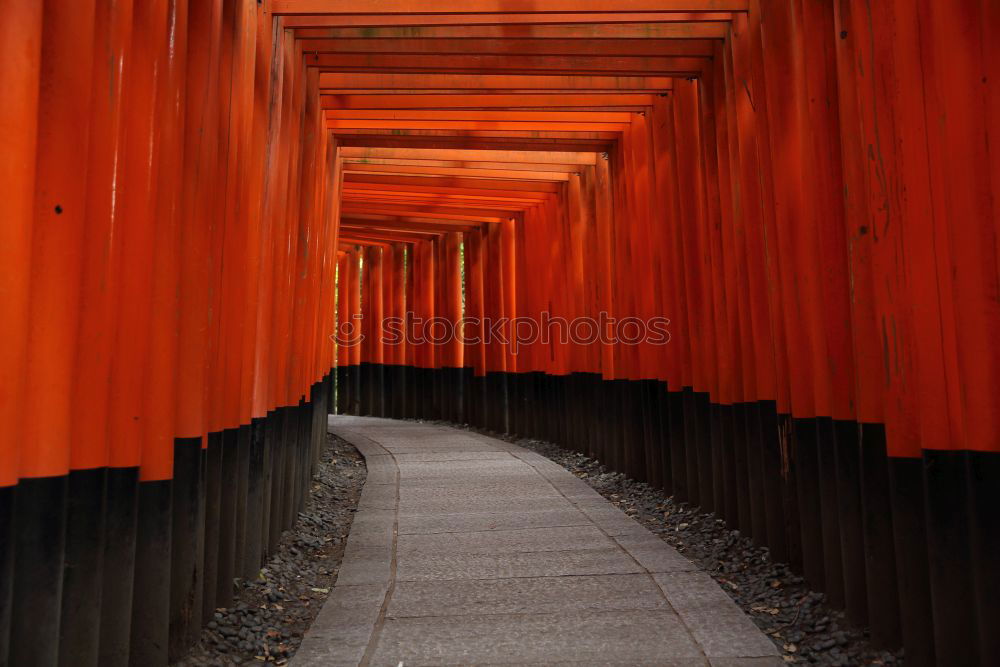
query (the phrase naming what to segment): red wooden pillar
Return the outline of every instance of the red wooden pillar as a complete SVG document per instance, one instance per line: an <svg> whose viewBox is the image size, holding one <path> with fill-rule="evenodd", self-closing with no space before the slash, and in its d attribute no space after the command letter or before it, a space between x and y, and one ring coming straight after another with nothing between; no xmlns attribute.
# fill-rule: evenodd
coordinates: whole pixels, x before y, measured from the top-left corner
<svg viewBox="0 0 1000 667"><path fill-rule="evenodd" d="M465 377L470 382L466 388L468 398L467 405L470 412L467 419L474 425L483 426L484 392L484 385L486 369L486 346L484 340L485 332L483 322L484 314L484 230L476 230L465 234L464 256L465 268L465 321L461 332L465 346L463 354L463 364L466 371Z"/></svg>
<svg viewBox="0 0 1000 667"><path fill-rule="evenodd" d="M707 72L697 84L697 137L699 141L704 219L701 238L708 281L704 288L711 303L705 313L713 349L708 356L712 423L712 478L713 506L723 507L729 497L736 496L738 505L737 515L741 529L761 544L766 543L763 499L761 449L754 419L748 417L747 407L736 400L734 391L739 372L734 359L733 328L729 321L729 298L725 287L726 261L723 249L723 227L719 172L716 149L716 123L713 96L715 89L713 72ZM727 462L732 459L736 482L727 495L726 482Z"/></svg>
<svg viewBox="0 0 1000 667"><path fill-rule="evenodd" d="M143 664L162 664L167 662L171 591L170 580L172 532L172 486L176 416L177 376L176 371L179 309L178 292L179 271L178 267L180 170L183 164L183 132L188 20L186 0L166 2L164 32L158 35L161 64L157 76L156 103L159 108L155 121L154 140L160 147L153 206L154 223L152 277L149 293L144 296L151 304L151 317L145 334L149 340L143 411L148 419L144 434L140 473L139 508L130 661Z"/></svg>
<svg viewBox="0 0 1000 667"><path fill-rule="evenodd" d="M350 414L360 414L360 370L362 347L362 337L364 333L362 328L361 283L361 254L358 248L349 252L348 257L347 291L350 339L349 357L350 389Z"/></svg>
<svg viewBox="0 0 1000 667"><path fill-rule="evenodd" d="M0 107L0 214L5 222L0 227L0 261L5 268L5 277L0 294L0 374L7 379L0 390L0 410L6 429L0 449L0 663L10 659L15 553L15 489L20 473L20 435L24 413L24 391L30 308L32 243L34 224L34 206L43 23L43 4L34 0L22 0L5 6L5 18L0 24L0 77L4 82Z"/></svg>
<svg viewBox="0 0 1000 667"><path fill-rule="evenodd" d="M442 399L443 417L462 424L464 412L461 372L464 362L464 347L459 330L463 314L462 253L463 236L461 232L449 232L442 238L444 260L441 273L443 285L442 317L448 322L448 339L442 349L441 365L444 383Z"/></svg>
<svg viewBox="0 0 1000 667"><path fill-rule="evenodd" d="M33 209L19 207L17 185L32 183L22 175L13 175L13 214L26 217L10 221L15 230L32 220L32 236L10 239L25 242L25 256L14 258L14 269L31 267L29 276L14 276L13 295L17 300L18 282L30 276L29 307L18 315L28 328L26 344L16 352L25 356L23 387L18 377L12 385L24 395L14 400L21 412L8 427L21 423L6 437L9 443L30 443L20 446L19 481L13 514L13 555L10 655L11 663L55 662L64 588L63 569L67 549L75 555L85 546L74 531L66 540L67 501L79 498L97 508L83 481L95 473L70 474L71 450L91 443L74 441L70 420L76 340L81 310L79 283L83 261L78 249L84 239L86 180L79 177L87 162L88 117L76 111L89 109L95 8L92 0L63 11L52 2L44 3L37 90L27 91L29 109L37 98L37 161L27 157L35 170ZM38 38L29 32L26 57L29 77L33 76L35 51L31 40ZM15 8L14 21L29 31L33 29L23 8ZM8 129L21 132L34 128L28 125ZM21 100L9 100L4 104L19 105ZM16 45L22 38L12 35ZM22 61L15 52L14 62Z"/></svg>
<svg viewBox="0 0 1000 667"><path fill-rule="evenodd" d="M463 312L462 293L462 273L461 246L463 241L462 232L448 232L444 238L445 264L443 273L444 287L444 302L442 306L442 314L448 321L452 330L456 330L462 317ZM458 370L463 364L463 349L460 337L452 335L443 351L442 366Z"/></svg>
<svg viewBox="0 0 1000 667"><path fill-rule="evenodd" d="M504 315L504 267L501 260L500 223L492 223L485 228L484 251L484 317L489 320L489 326L484 327L488 332L492 328L506 336L508 332L501 326ZM504 344L495 333L489 333L485 354L486 361L487 409L487 428L497 431L506 428L506 415L505 396L502 392L504 380L503 375L507 370Z"/></svg>
<svg viewBox="0 0 1000 667"><path fill-rule="evenodd" d="M207 2L189 6L183 152L178 208L178 303L176 405L175 436L178 440L174 463L173 526L171 556L170 657L177 657L196 641L200 633L203 607L205 506L206 482L203 447L207 446L205 405L209 323L209 284L212 262L210 253L211 231L214 225L208 184L218 165L218 143L208 138L216 137L219 103L217 75L220 44L221 2Z"/></svg>
<svg viewBox="0 0 1000 667"><path fill-rule="evenodd" d="M597 305L600 346L599 350L601 382L595 388L595 401L600 407L602 430L597 454L603 456L605 460L612 461L615 443L613 409L609 407L612 394L612 386L618 372L613 345L610 341L610 328L608 321L616 312L614 297L613 248L615 210L612 190L613 186L609 160L607 154L598 155L595 166L595 259L593 269L597 281L595 301Z"/></svg>
<svg viewBox="0 0 1000 667"><path fill-rule="evenodd" d="M72 509L68 517L67 556L80 566L65 572L63 598L63 619L59 651L63 655L76 655L83 663L98 661L101 617L106 509L122 506L105 503L105 486L121 476L122 470L106 471L109 460L108 423L109 381L115 345L114 336L118 266L120 257L116 247L121 220L112 185L125 177L122 172L123 68L132 27L131 3L97 3L95 15L91 90L109 91L90 95L89 126L85 166L79 166L72 177L86 180L86 205L84 228L80 246L72 251L80 255L79 294L81 310L73 357L71 420L73 431L70 466L79 471L71 476ZM134 470L123 471L134 486Z"/></svg>
<svg viewBox="0 0 1000 667"><path fill-rule="evenodd" d="M598 201L598 186L597 167L587 166L580 171L581 188L579 244L574 234L574 253L579 253L583 280L581 295L581 315L586 322L571 327L571 333L582 347L580 375L577 384L579 394L578 401L580 412L581 446L587 455L598 456L603 439L602 431L604 426L600 397L602 364L601 360L602 348L600 340L601 294L608 278L600 273L601 257L608 249L600 247Z"/></svg>
<svg viewBox="0 0 1000 667"><path fill-rule="evenodd" d="M915 251L906 257L905 275L913 303L925 485L927 493L928 536L932 602L935 609L935 646L938 661L954 659L987 664L1000 658L1000 642L989 629L1000 620L1000 609L994 592L998 579L981 548L997 546L996 527L1000 522L995 485L984 481L999 468L994 457L960 451L997 452L1000 439L1000 413L994 395L1000 362L995 343L1000 326L997 279L1000 274L1000 249L997 245L996 159L990 147L998 116L994 100L987 102L990 88L987 28L981 22L997 14L980 3L964 1L945 8L921 2L917 10L920 88L925 103L919 108L900 106L902 122L927 134L926 181L921 168L918 182L928 185L932 208L927 214L903 221L906 247ZM916 180L919 161L900 163L907 171L907 191ZM937 306L922 289L927 282L934 285L940 302ZM909 229L910 223L926 224L930 237L921 236L921 228ZM934 280L928 280L928 259L935 265ZM978 601L973 611L966 602L970 596ZM956 604L969 612L956 614L951 611ZM968 513L967 521L954 520L961 513ZM904 77L902 89L911 87ZM940 324L940 339L934 325Z"/></svg>
<svg viewBox="0 0 1000 667"><path fill-rule="evenodd" d="M321 135L317 130L316 125L321 115L315 94L318 81L316 73L299 72L298 87L304 89L301 101L303 108L299 139L301 153L294 202L297 227L295 273L293 278L295 297L292 315L291 355L289 361L290 400L296 403L309 399L309 392L306 367L307 361L307 336L306 329L311 308L315 278L314 258L317 252L316 243L317 227L317 203L315 199L315 189L317 173L322 164L322 159L318 152Z"/></svg>
<svg viewBox="0 0 1000 667"><path fill-rule="evenodd" d="M868 586L868 601L873 640L884 645L899 644L902 621L911 613L907 610L901 617L900 596L897 581L904 569L897 569L902 562L895 551L890 493L889 463L886 459L885 429L883 425L883 391L884 363L881 349L872 343L881 337L874 294L872 252L874 233L867 191L869 182L865 172L867 160L861 159L866 153L861 102L871 88L870 84L859 86L855 76L857 41L865 39L853 21L851 8L838 2L834 8L835 15L834 32L840 37L836 42L839 135L842 160L844 231L850 287L850 324L854 374L855 413L861 437L862 501L867 519L863 525ZM925 659L931 651L930 619L919 608L927 605L911 604L920 623L926 623L926 631L903 632L907 654L918 660ZM908 595L921 589L910 587Z"/></svg>
<svg viewBox="0 0 1000 667"><path fill-rule="evenodd" d="M517 266L521 273L516 283L520 320L514 323L511 334L515 342L518 361L518 373L510 378L512 431L534 438L534 434L528 424L532 421L529 417L531 407L530 388L537 376L534 372L538 371L535 352L539 344L537 340L532 340L533 329L539 329L541 307L537 304L544 289L539 278L545 264L537 261L538 245L532 243L532 231L537 231L540 223L537 219L537 206L522 212L522 222L515 227L515 250L520 260ZM540 270L535 272L533 281L525 280L524 272L527 266L537 266ZM551 247L546 245L549 255L550 265L555 263ZM557 415L550 415L550 421L556 422Z"/></svg>
<svg viewBox="0 0 1000 667"><path fill-rule="evenodd" d="M253 329L251 359L253 371L251 390L251 413L255 418L272 417L270 413L274 406L271 399L273 381L271 348L277 277L275 271L279 222L276 218L277 204L280 196L282 107L281 93L283 69L280 65L281 50L274 47L273 31L268 28L268 14L259 11L256 43L253 126L255 154L261 163L254 175L259 198L254 204L258 210L259 226L257 258L258 268L252 289L256 294L250 297L256 304L252 319L245 324ZM265 542L266 528L262 526L261 540ZM262 525L268 509L262 506ZM262 457L268 457L267 443Z"/></svg>
<svg viewBox="0 0 1000 667"><path fill-rule="evenodd" d="M352 256L350 252L338 250L337 255L336 290L336 317L335 340L336 370L336 384L335 389L338 415L348 412L349 380L348 370L350 362L350 350L347 339L347 330L350 323L349 294L349 278L350 270L349 266Z"/></svg>
<svg viewBox="0 0 1000 667"><path fill-rule="evenodd" d="M382 339L384 313L383 288L383 259L384 247L380 245L367 246L365 254L364 289L364 329L366 337L361 364L367 364L363 371L363 382L368 386L362 391L368 401L367 410L363 413L378 416L384 415L384 404L382 386L382 367L384 359Z"/></svg>
<svg viewBox="0 0 1000 667"><path fill-rule="evenodd" d="M405 352L405 381L407 389L404 405L404 416L408 418L415 417L417 413L417 398L419 394L419 384L417 368L418 362L418 349L419 341L414 334L416 311L418 307L418 301L416 285L417 275L415 263L419 242L407 244L405 252L404 277L404 295L405 309L403 326L404 330L404 336L407 340Z"/></svg>
<svg viewBox="0 0 1000 667"><path fill-rule="evenodd" d="M403 418L406 393L406 382L405 371L407 344L405 333L405 283L404 270L406 245L402 243L392 243L386 250L386 273L384 285L385 317L384 341L386 397L386 415L395 418Z"/></svg>
<svg viewBox="0 0 1000 667"><path fill-rule="evenodd" d="M37 159L34 199L34 232L32 236L30 327L27 352L28 375L24 390L23 427L20 437L36 444L22 451L20 468L22 477L32 478L65 475L70 465L70 429L72 373L81 305L78 280L82 270L82 255L77 251L84 238L86 205L86 180L79 177L87 162L88 117L77 113L78 108L89 109L92 59L79 55L93 53L95 7L92 1L76 5L71 12L62 11L51 3L46 6L42 39Z"/></svg>
<svg viewBox="0 0 1000 667"><path fill-rule="evenodd" d="M82 308L75 360L74 398L71 415L80 447L74 449L73 467L81 469L107 465L108 380L113 350L114 291L117 284L118 254L110 250L114 248L117 212L111 184L122 177L119 156L122 149L123 77L124 60L132 28L130 3L102 3L97 6L95 25L93 89L113 91L108 95L91 95L88 153L85 237L83 243L83 271L80 285ZM95 65L109 60L114 64L112 68Z"/></svg>
<svg viewBox="0 0 1000 667"><path fill-rule="evenodd" d="M167 64L169 4L165 1L136 5L133 18L131 59L127 61L125 75L126 107L121 196L120 244L121 271L116 300L119 305L116 340L112 366L109 430L112 466L125 469L113 474L108 486L109 531L104 567L122 573L113 579L105 578L102 602L101 659L109 662L128 654L131 646L149 629L147 623L160 609L161 595L169 591L147 586L169 565L168 552L163 552L156 526L169 516L169 485L156 483L134 486L136 469L142 463L139 479L165 479L172 470L159 470L155 441L162 436L165 425L171 445L173 424L154 423L147 401L150 382L155 378L148 367L153 348L149 333L158 315L153 313L150 295L154 285L153 265L157 260L157 198L163 160L163 124L167 123L165 106L157 105L167 92L167 80L147 75L154 68L167 78L167 70L179 76L176 61ZM158 549L162 551L139 567L138 561ZM173 422L173 403L164 418ZM172 381L165 390L174 393ZM130 574L135 563L135 580Z"/></svg>
<svg viewBox="0 0 1000 667"><path fill-rule="evenodd" d="M261 322L266 331L261 333L262 340L266 340L267 406L269 410L281 409L285 405L281 390L280 366L282 362L283 326L287 309L287 265L288 261L287 238L290 222L285 213L290 190L291 120L291 96L292 86L290 66L287 61L292 56L288 36L280 32L276 35L280 41L274 48L274 52L272 105L274 109L269 142L273 155L264 215L265 223L271 227L271 296L260 316L270 313L269 319ZM280 419L276 430L280 429Z"/></svg>
<svg viewBox="0 0 1000 667"><path fill-rule="evenodd" d="M415 244L413 262L413 282L414 286L413 303L414 318L412 324L412 330L416 340L414 362L416 368L414 382L415 398L415 412L418 417L427 418L433 413L433 370L436 366L436 348L431 342L434 330L431 323L436 314L435 293L435 253L436 241L428 240Z"/></svg>
<svg viewBox="0 0 1000 667"><path fill-rule="evenodd" d="M13 378L0 389L0 408L9 432L0 451L0 493L7 495L19 476L18 449L11 444L17 439L23 416L23 380L26 363L25 354L29 329L28 319L31 283L31 257L41 56L43 5L35 0L22 0L8 6L0 30L0 75L5 83L0 114L0 205L5 223L2 227L1 259L7 276L0 295L0 319L3 323L0 365L4 377ZM12 565L11 554L5 549L2 556L4 569ZM0 656L7 657L6 638L0 645ZM9 531L9 513L3 520L4 529ZM11 581L9 569L5 569L6 581ZM6 597L10 592L8 587L3 592Z"/></svg>

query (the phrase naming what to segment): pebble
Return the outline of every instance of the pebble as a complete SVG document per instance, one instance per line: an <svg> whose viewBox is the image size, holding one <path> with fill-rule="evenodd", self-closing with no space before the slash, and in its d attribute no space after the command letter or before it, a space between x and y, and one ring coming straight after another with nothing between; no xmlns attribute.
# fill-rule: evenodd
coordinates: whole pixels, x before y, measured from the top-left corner
<svg viewBox="0 0 1000 667"><path fill-rule="evenodd" d="M207 624L200 641L187 655L174 664L183 667L253 664L285 664L298 648L303 634L317 614L335 581L343 555L344 543L342 537L348 534L366 474L363 459L351 444L328 434L327 447L315 472L309 498L294 527L283 535L276 551L253 581L237 581L237 593L231 608L218 610Z"/></svg>

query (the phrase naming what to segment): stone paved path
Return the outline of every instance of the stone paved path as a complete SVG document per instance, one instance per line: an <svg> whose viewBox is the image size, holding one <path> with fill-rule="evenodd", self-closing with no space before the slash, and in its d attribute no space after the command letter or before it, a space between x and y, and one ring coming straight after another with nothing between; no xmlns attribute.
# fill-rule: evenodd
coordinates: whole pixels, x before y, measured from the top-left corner
<svg viewBox="0 0 1000 667"><path fill-rule="evenodd" d="M330 418L330 430L358 447L367 460L368 475L336 585L292 663L299 666L357 665L546 664L655 664L684 666L747 667L782 665L776 649L710 577L563 468L541 456L505 442L454 428L393 420L339 416Z"/></svg>

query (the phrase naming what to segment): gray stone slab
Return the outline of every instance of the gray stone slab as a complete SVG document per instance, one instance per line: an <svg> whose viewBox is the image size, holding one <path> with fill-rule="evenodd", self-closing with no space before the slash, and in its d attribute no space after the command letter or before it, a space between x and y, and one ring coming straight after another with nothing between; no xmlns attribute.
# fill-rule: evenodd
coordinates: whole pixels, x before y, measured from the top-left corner
<svg viewBox="0 0 1000 667"><path fill-rule="evenodd" d="M363 456L375 456L388 454L389 452L379 444L370 438L349 429L335 428L330 431L354 445Z"/></svg>
<svg viewBox="0 0 1000 667"><path fill-rule="evenodd" d="M393 448L392 453L396 455L403 453L446 454L451 454L477 452L492 452L496 451L484 445L476 447L451 447L440 445L435 446L398 448Z"/></svg>
<svg viewBox="0 0 1000 667"><path fill-rule="evenodd" d="M383 468L374 470L368 472L366 483L379 484L395 484L397 481L397 471L394 469Z"/></svg>
<svg viewBox="0 0 1000 667"><path fill-rule="evenodd" d="M704 658L700 650L690 638L675 615L666 610L645 610L537 615L493 615L435 618L414 618L386 620L373 661L377 666L402 663L406 666L492 663L499 664L543 664L578 661L606 661L610 655L620 662L632 664L675 658Z"/></svg>
<svg viewBox="0 0 1000 667"><path fill-rule="evenodd" d="M672 572L681 572L697 570L697 566L664 543L660 543L663 546L637 547L627 547L628 554L633 558L647 571L651 573Z"/></svg>
<svg viewBox="0 0 1000 667"><path fill-rule="evenodd" d="M359 502L358 508L362 511L369 509L395 510L397 498L398 486L395 484L380 484L367 482L364 486Z"/></svg>
<svg viewBox="0 0 1000 667"><path fill-rule="evenodd" d="M466 452L411 453L398 453L394 456L400 465L412 462L433 462L479 460L506 461L513 459L507 452L499 451L470 451Z"/></svg>
<svg viewBox="0 0 1000 667"><path fill-rule="evenodd" d="M390 523L382 526L371 526L362 530L352 529L349 535L347 546L352 548L369 547L384 547L392 543L394 525Z"/></svg>
<svg viewBox="0 0 1000 667"><path fill-rule="evenodd" d="M636 660L636 659L620 661L611 656L598 660L563 661L549 661L535 664L542 664L546 667L603 667L621 665L651 667L705 667L709 664L702 658L667 658L663 657L647 660ZM507 665L520 663L478 663L476 667L494 667L498 665Z"/></svg>
<svg viewBox="0 0 1000 667"><path fill-rule="evenodd" d="M642 537L651 534L648 530L615 508L603 509L598 509L578 503L573 503L575 507L585 514L593 523L612 536L627 536Z"/></svg>
<svg viewBox="0 0 1000 667"><path fill-rule="evenodd" d="M413 582L397 582L387 612L387 617L396 618L426 616L461 616L481 614L533 614L646 609L669 609L664 596L653 580L645 574L614 575Z"/></svg>
<svg viewBox="0 0 1000 667"><path fill-rule="evenodd" d="M710 667L783 667L788 664L780 657L774 655L769 657L744 657L728 658L710 657L709 660Z"/></svg>
<svg viewBox="0 0 1000 667"><path fill-rule="evenodd" d="M481 500L490 498L500 500L515 498L527 500L554 499L565 500L556 490L543 482L523 482L497 483L474 483L439 486L400 486L399 497L401 502L411 503L415 502L453 500L463 501L472 498Z"/></svg>
<svg viewBox="0 0 1000 667"><path fill-rule="evenodd" d="M459 532L474 532L539 527L576 526L590 525L589 520L575 508L553 509L485 512L481 513L460 513L424 515L402 514L399 519L399 534L429 534Z"/></svg>
<svg viewBox="0 0 1000 667"><path fill-rule="evenodd" d="M387 584L354 586L336 585L306 634L292 661L293 665L304 667L323 667L336 664L349 664L356 665L361 662L377 621L387 589Z"/></svg>
<svg viewBox="0 0 1000 667"><path fill-rule="evenodd" d="M365 508L364 510L357 512L351 526L351 533L358 531L370 529L381 529L387 526L392 526L395 521L396 514L394 510L388 509Z"/></svg>
<svg viewBox="0 0 1000 667"><path fill-rule="evenodd" d="M472 554L479 553L492 554L579 550L601 548L612 549L616 545L594 526L573 526L569 527L551 527L427 535L399 535L396 552L402 557L415 554L426 555L443 553L450 554Z"/></svg>
<svg viewBox="0 0 1000 667"><path fill-rule="evenodd" d="M391 550L381 546L374 547L368 546L353 547L349 542L337 579L337 585L384 584L391 580Z"/></svg>
<svg viewBox="0 0 1000 667"><path fill-rule="evenodd" d="M445 468L440 464L435 464L433 468L425 464L403 464L399 467L401 483L407 484L427 482L450 483L461 480L469 480L478 479L484 481L496 481L510 479L532 479L541 482L548 483L529 467L518 463L509 464L505 461L489 461L493 465L457 466L450 468Z"/></svg>
<svg viewBox="0 0 1000 667"><path fill-rule="evenodd" d="M572 498L577 502L592 501L595 503L599 500L606 502L600 494L583 482L572 477L570 478L558 478L549 480L553 487L557 489L568 498Z"/></svg>
<svg viewBox="0 0 1000 667"><path fill-rule="evenodd" d="M655 574L654 579L707 655L720 658L777 656L778 652L775 646L739 608L708 574L700 571Z"/></svg>
<svg viewBox="0 0 1000 667"><path fill-rule="evenodd" d="M550 484L528 469L520 470L505 470L499 471L494 475L477 471L457 471L450 475L441 474L437 475L407 475L404 470L400 478L400 487L408 489L469 487L485 491L491 489L502 490L504 486L514 485L537 488L551 495L554 489ZM528 488L523 490L528 493Z"/></svg>
<svg viewBox="0 0 1000 667"><path fill-rule="evenodd" d="M397 555L397 581L449 580L454 579L491 579L502 578L613 574L639 573L644 570L618 548L502 554L414 554L405 556Z"/></svg>
<svg viewBox="0 0 1000 667"><path fill-rule="evenodd" d="M452 458L434 461L406 459L404 454L396 455L403 459L395 461L401 468L409 473L422 471L442 475L448 475L456 471L469 469L476 470L491 471L508 468L512 468L529 472L533 472L532 468L515 458L503 453L483 452L480 454L486 454L503 457L501 458ZM477 452L462 452L448 455L452 457L459 456L468 456Z"/></svg>
<svg viewBox="0 0 1000 667"><path fill-rule="evenodd" d="M458 496L433 500L405 497L401 495L399 510L400 516L409 515L424 516L428 515L464 513L482 513L520 511L535 511L547 509L573 510L573 506L567 501L559 497L527 498L513 498L495 495L491 497L471 496L466 497Z"/></svg>
<svg viewBox="0 0 1000 667"><path fill-rule="evenodd" d="M381 455L379 456L372 456L366 457L366 468L368 473L370 474L375 471L379 471L388 470L394 472L397 470L397 464L391 455Z"/></svg>

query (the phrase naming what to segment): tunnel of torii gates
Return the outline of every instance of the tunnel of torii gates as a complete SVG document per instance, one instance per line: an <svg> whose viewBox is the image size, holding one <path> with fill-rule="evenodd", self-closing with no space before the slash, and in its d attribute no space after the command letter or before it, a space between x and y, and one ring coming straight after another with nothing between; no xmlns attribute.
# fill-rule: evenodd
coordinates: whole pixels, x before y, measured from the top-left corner
<svg viewBox="0 0 1000 667"><path fill-rule="evenodd" d="M903 646L912 664L1000 665L1000 211L1000 39L1000 4L989 0L463 0L2 0L0 16L0 300L3 440L0 461L0 663L15 665L161 665L185 652L217 608L231 603L233 577L252 577L303 504L331 412L445 420L558 442L719 517L800 573L884 647ZM523 335L545 319L575 328L572 341ZM383 318L394 318L432 335L395 344ZM669 343L633 334L654 318L668 318ZM486 323L504 319L521 335L487 335ZM439 336L451 323L464 335Z"/></svg>

